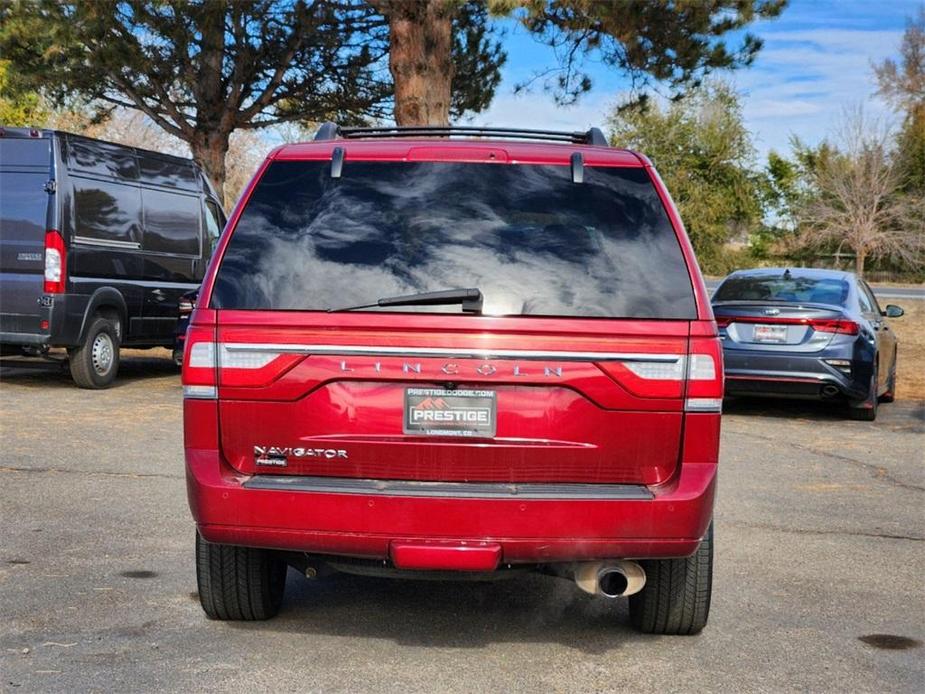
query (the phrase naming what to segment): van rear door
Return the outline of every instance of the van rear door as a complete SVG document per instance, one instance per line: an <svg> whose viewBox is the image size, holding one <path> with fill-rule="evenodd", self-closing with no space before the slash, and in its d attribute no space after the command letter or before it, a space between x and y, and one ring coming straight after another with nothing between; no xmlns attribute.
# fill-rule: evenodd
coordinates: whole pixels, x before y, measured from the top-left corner
<svg viewBox="0 0 925 694"><path fill-rule="evenodd" d="M53 218L50 206L55 197L46 191L52 175L52 140L46 137L20 137L8 130L0 139L0 331L5 342L16 342L18 335L39 336L42 316L39 303L43 294L45 233Z"/></svg>

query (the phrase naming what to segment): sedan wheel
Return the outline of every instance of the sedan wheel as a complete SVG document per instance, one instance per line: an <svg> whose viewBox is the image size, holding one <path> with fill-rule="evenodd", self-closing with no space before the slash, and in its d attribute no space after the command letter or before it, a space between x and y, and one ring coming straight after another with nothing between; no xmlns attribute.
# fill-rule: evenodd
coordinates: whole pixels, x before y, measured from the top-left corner
<svg viewBox="0 0 925 694"><path fill-rule="evenodd" d="M871 381L867 398L861 401L854 401L849 404L849 418L860 421L874 421L877 415L878 395L878 366L875 364L872 375Z"/></svg>

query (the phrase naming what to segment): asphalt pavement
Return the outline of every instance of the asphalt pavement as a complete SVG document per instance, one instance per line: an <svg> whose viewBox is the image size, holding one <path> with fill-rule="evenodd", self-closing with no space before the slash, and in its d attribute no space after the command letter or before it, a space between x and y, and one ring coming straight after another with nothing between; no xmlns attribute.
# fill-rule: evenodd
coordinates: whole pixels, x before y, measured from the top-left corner
<svg viewBox="0 0 925 694"><path fill-rule="evenodd" d="M925 690L925 459L925 402L884 404L876 423L851 422L825 407L785 402L730 402L726 407L716 524L716 576L710 624L696 637L644 637L629 628L625 602L587 597L568 581L533 574L497 583L414 582L341 576L311 582L290 570L285 604L279 618L265 623L208 622L198 605L193 558L193 527L186 504L182 451L180 381L167 360L130 356L116 388L92 392L75 389L64 372L3 370L0 386L0 691L475 691L920 692Z"/></svg>

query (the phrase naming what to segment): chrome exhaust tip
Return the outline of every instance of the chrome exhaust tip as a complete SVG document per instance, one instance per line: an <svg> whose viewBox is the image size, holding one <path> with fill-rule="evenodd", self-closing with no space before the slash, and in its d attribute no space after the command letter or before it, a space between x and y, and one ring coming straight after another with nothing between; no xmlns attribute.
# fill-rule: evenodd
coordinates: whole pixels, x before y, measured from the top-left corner
<svg viewBox="0 0 925 694"><path fill-rule="evenodd" d="M833 397L839 394L839 390L836 386L829 384L823 386L822 391L822 396L829 398Z"/></svg>
<svg viewBox="0 0 925 694"><path fill-rule="evenodd" d="M646 581L645 571L639 563L626 560L603 562L590 562L578 564L574 571L574 579L579 588L592 595L597 595L610 599L632 595L642 590Z"/></svg>

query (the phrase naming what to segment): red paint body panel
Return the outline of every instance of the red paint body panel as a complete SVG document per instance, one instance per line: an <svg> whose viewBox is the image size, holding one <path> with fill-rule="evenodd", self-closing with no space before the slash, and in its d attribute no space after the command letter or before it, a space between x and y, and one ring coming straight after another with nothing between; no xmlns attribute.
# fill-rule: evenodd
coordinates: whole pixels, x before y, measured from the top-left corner
<svg viewBox="0 0 925 694"><path fill-rule="evenodd" d="M217 451L186 449L189 503L203 536L210 541L324 554L337 554L380 559L389 559L391 542L439 540L498 543L502 549L502 562L526 563L599 559L686 556L695 551L712 515L717 465L710 463L685 464L675 481L654 488L654 499L638 501L432 498L291 492L244 488L247 478L223 463Z"/></svg>
<svg viewBox="0 0 925 694"><path fill-rule="evenodd" d="M391 542L390 557L395 567L399 569L418 570L485 571L493 571L498 567L502 554L501 544L481 541L472 543L465 541L438 541L399 542Z"/></svg>
<svg viewBox="0 0 925 694"><path fill-rule="evenodd" d="M272 153L241 198L216 249L191 320L183 377L185 385L216 388L217 398L184 401L185 439L189 504L201 534L211 542L388 560L398 568L486 571L500 564L688 556L696 550L712 516L717 472L720 414L684 412L685 399L722 397L722 357L708 297L694 254L672 201L649 161L629 151L576 145L421 139L390 141L338 140L283 146ZM585 166L646 167L674 227L691 277L698 320L646 320L395 313L346 313L216 310L209 308L215 274L242 210L269 160L328 160L335 146L345 148L345 160L486 162L497 165L550 164L568 166L573 152L581 151ZM261 473L398 480L647 485L652 499L431 497L246 488L245 482ZM497 392L497 432L491 439L425 437L402 433L403 389L449 383ZM494 350L712 356L718 374L710 381L640 377L624 360L526 360L471 355ZM284 349L261 368L191 368L188 352L195 343L281 345ZM284 469L256 467L254 445L350 450L348 457L292 459ZM461 358L317 354L299 345L470 350Z"/></svg>

